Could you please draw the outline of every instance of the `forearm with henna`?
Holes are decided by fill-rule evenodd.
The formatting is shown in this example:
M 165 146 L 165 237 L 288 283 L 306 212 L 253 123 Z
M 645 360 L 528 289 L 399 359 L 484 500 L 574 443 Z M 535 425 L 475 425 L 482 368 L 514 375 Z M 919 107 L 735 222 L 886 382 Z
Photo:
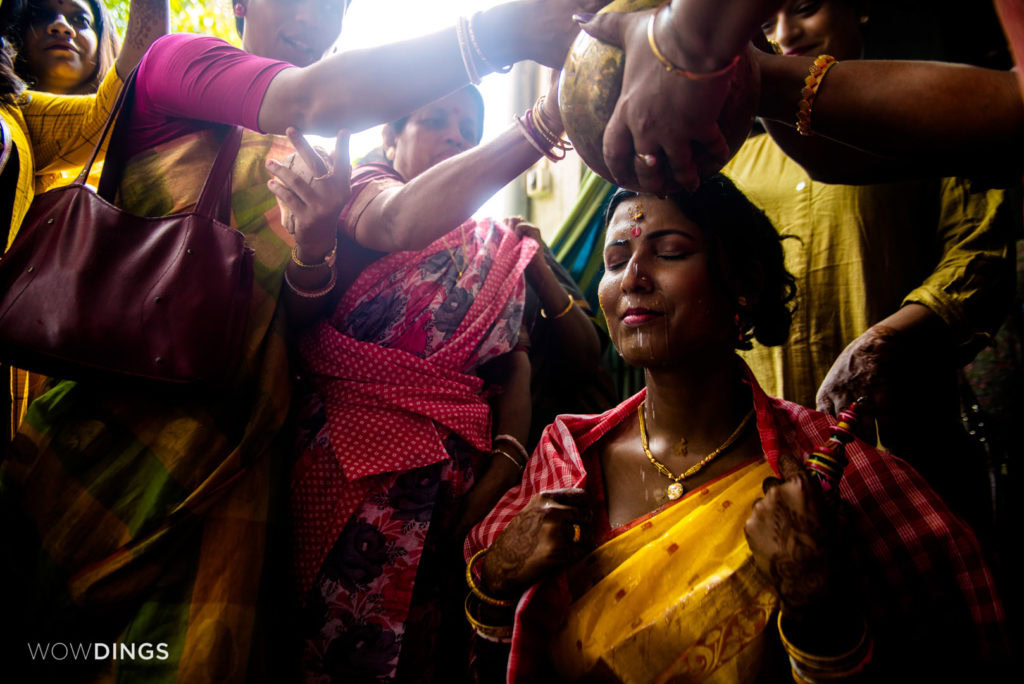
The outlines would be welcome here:
M 509 596 L 519 592 L 524 588 L 521 582 L 522 575 L 528 561 L 538 548 L 545 518 L 544 511 L 538 508 L 525 509 L 514 518 L 485 556 L 481 568 L 481 577 L 485 591 L 496 596 Z
M 772 527 L 778 549 L 769 559 L 770 577 L 787 609 L 798 612 L 812 608 L 824 595 L 828 586 L 832 568 L 828 549 L 822 546 L 821 540 L 826 538 L 826 531 L 817 519 L 797 512 L 786 506 L 777 506 L 772 513 Z
M 153 41 L 169 32 L 169 0 L 131 0 L 125 38 L 115 66 L 118 74 L 122 79 L 127 77 L 139 62 Z

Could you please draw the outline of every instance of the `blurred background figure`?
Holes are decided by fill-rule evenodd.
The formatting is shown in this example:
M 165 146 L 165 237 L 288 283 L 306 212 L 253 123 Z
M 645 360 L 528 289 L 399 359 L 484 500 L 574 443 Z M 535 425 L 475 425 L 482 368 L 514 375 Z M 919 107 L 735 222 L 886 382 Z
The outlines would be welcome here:
M 1020 229 L 1020 194 L 1015 190 L 992 189 L 983 182 L 952 178 L 878 184 L 841 185 L 818 182 L 786 154 L 772 137 L 762 132 L 752 136 L 723 171 L 763 210 L 786 238 L 787 267 L 798 279 L 798 303 L 789 343 L 772 349 L 757 345 L 743 355 L 768 393 L 834 414 L 862 395 L 872 399 L 882 445 L 913 463 L 960 513 L 979 525 L 989 517 L 986 456 L 976 441 L 970 441 L 962 425 L 957 370 L 988 343 L 1005 317 L 1012 297 L 1013 243 Z M 815 57 L 825 53 L 843 62 L 864 56 L 864 30 L 871 26 L 866 4 L 857 0 L 789 0 L 763 23 L 764 34 L 784 55 Z M 783 127 L 772 134 L 801 140 L 796 131 Z

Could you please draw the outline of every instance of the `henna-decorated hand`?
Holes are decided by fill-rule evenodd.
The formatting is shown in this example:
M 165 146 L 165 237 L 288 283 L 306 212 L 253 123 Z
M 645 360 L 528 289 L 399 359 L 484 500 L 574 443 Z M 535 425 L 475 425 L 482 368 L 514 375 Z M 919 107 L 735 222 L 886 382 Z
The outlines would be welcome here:
M 570 488 L 543 492 L 535 496 L 502 532 L 491 546 L 482 563 L 482 579 L 485 590 L 498 596 L 510 596 L 521 592 L 549 573 L 566 565 L 582 556 L 591 546 L 587 543 L 590 518 L 589 499 L 584 490 Z M 573 541 L 573 524 L 581 527 L 581 540 Z
M 836 416 L 844 408 L 860 397 L 867 397 L 873 413 L 860 421 L 858 435 L 873 444 L 875 439 L 873 418 L 877 418 L 883 430 L 890 419 L 901 379 L 911 376 L 904 364 L 909 363 L 899 331 L 886 325 L 876 324 L 852 341 L 839 355 L 827 374 L 818 391 L 816 401 L 818 410 Z
M 818 609 L 827 600 L 832 588 L 833 564 L 833 528 L 831 512 L 825 505 L 818 483 L 809 477 L 803 466 L 795 457 L 784 453 L 779 456 L 779 469 L 785 479 L 767 478 L 764 484 L 765 496 L 756 502 L 744 530 L 758 568 L 774 585 L 786 610 L 797 614 Z

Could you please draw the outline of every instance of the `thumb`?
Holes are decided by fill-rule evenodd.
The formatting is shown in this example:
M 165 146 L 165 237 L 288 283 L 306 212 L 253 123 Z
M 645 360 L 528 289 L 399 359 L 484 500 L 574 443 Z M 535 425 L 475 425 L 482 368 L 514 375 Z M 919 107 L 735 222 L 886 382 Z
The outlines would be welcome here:
M 347 185 L 350 183 L 352 167 L 350 161 L 349 143 L 350 139 L 350 131 L 346 130 L 340 130 L 337 135 L 335 147 L 333 155 L 333 163 L 332 172 L 336 177 Z
M 606 12 L 591 16 L 578 14 L 573 17 L 585 33 L 601 41 L 621 48 L 624 47 L 624 38 L 626 26 L 626 19 L 629 13 L 615 12 Z

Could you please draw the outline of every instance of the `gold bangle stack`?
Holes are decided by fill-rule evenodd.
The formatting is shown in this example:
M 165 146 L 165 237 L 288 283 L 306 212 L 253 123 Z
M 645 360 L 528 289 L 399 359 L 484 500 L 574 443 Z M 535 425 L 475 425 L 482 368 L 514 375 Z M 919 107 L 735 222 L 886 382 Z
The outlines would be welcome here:
M 554 133 L 545 123 L 541 112 L 547 95 L 541 95 L 535 103 L 531 111 L 531 115 L 535 126 L 550 147 L 557 148 L 567 152 L 573 148 L 571 142 Z
M 467 594 L 464 606 L 466 619 L 475 632 L 482 638 L 486 640 L 501 643 L 510 643 L 513 632 L 513 625 L 488 625 L 479 621 L 472 613 L 471 604 L 470 600 L 473 594 Z
M 809 653 L 795 646 L 786 636 L 783 629 L 783 617 L 781 609 L 776 623 L 781 642 L 789 657 L 794 680 L 799 683 L 838 679 L 855 675 L 861 673 L 871 660 L 873 653 L 873 641 L 870 636 L 866 619 L 863 623 L 863 628 L 858 643 L 844 653 L 832 656 L 822 656 Z
M 826 74 L 837 63 L 834 57 L 827 55 L 819 55 L 811 65 L 808 75 L 804 80 L 804 86 L 801 90 L 802 98 L 798 106 L 796 129 L 803 136 L 812 136 L 811 117 L 814 101 Z
M 476 68 L 469 39 L 469 22 L 464 16 L 460 16 L 457 20 L 456 25 L 456 31 L 460 53 L 468 78 L 473 85 L 478 85 L 482 82 L 480 75 Z
M 474 597 L 482 603 L 497 608 L 511 608 L 517 605 L 515 601 L 496 598 L 488 595 L 481 590 L 476 583 L 473 576 L 473 568 L 477 560 L 487 553 L 488 548 L 484 548 L 473 554 L 467 564 L 466 571 L 466 581 L 470 591 L 466 597 L 464 605 L 466 619 L 477 634 L 485 640 L 502 643 L 507 643 L 511 641 L 513 630 L 513 625 L 490 625 L 483 623 L 480 619 L 473 615 L 471 604 Z
M 477 560 L 487 553 L 488 548 L 484 548 L 473 554 L 467 564 L 466 571 L 466 581 L 471 593 L 484 603 L 497 607 L 507 608 L 515 606 L 515 602 L 511 600 L 500 599 L 492 597 L 486 594 L 478 587 L 473 576 L 473 568 Z

